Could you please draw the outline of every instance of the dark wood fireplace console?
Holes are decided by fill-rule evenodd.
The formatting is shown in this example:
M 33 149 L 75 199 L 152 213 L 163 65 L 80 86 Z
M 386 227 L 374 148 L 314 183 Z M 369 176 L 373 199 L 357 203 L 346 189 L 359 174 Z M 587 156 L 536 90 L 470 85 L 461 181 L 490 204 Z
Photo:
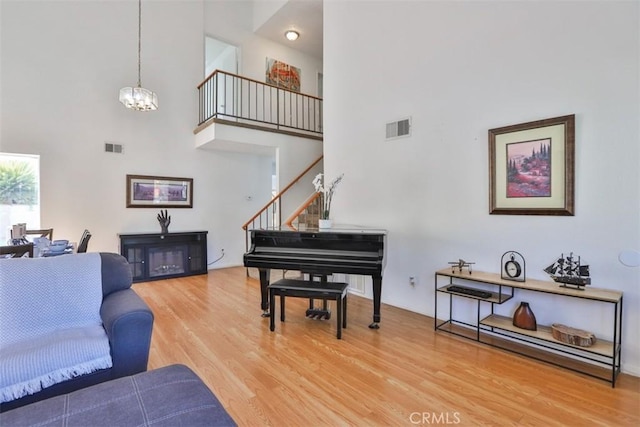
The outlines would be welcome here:
M 119 234 L 121 255 L 125 257 L 130 264 L 134 282 L 148 281 L 207 273 L 207 231 L 189 232 L 130 234 Z

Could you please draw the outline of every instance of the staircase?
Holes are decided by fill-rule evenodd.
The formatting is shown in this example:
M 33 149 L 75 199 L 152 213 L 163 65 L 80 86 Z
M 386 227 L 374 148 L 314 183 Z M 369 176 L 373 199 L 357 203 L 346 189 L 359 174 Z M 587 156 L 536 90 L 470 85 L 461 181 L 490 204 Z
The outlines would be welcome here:
M 320 193 L 314 193 L 307 199 L 301 205 L 288 219 L 284 221 L 284 224 L 290 228 L 300 230 L 304 230 L 310 228 L 315 228 L 318 226 L 318 222 L 320 218 Z
M 320 156 L 303 171 L 290 182 L 282 191 L 275 195 L 269 203 L 268 203 L 247 221 L 242 227 L 245 232 L 245 250 L 249 249 L 250 242 L 249 229 L 264 229 L 286 225 L 294 229 L 301 224 L 297 217 L 301 214 L 304 214 L 303 221 L 304 226 L 310 225 L 315 213 L 315 223 L 317 226 L 319 207 L 317 206 L 318 194 L 314 193 L 283 223 L 281 208 L 283 196 L 297 183 L 317 164 L 324 158 Z M 307 212 L 307 207 L 313 205 Z
M 248 221 L 242 227 L 245 232 L 245 253 L 249 250 L 251 241 L 249 230 L 258 228 L 264 229 L 276 226 L 288 227 L 293 230 L 304 230 L 308 228 L 317 228 L 318 222 L 320 215 L 320 194 L 315 192 L 304 201 L 285 221 L 281 221 L 282 216 L 280 211 L 283 195 L 299 181 L 318 163 L 324 158 L 321 156 L 310 165 L 302 172 L 267 204 L 260 210 Z M 296 278 L 300 276 L 300 272 L 286 271 L 281 271 L 282 278 Z M 257 272 L 252 268 L 247 268 L 247 276 L 257 278 Z M 278 272 L 272 271 L 272 276 L 278 275 Z

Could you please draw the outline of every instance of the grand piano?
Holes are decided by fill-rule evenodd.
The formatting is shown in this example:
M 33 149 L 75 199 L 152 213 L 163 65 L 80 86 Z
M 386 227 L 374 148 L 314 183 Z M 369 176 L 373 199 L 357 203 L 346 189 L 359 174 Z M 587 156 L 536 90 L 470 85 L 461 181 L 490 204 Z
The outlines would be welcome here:
M 310 275 L 323 276 L 335 273 L 365 275 L 371 276 L 373 284 L 373 322 L 368 327 L 375 329 L 379 328 L 382 279 L 382 274 L 385 264 L 385 252 L 386 230 L 371 229 L 348 226 L 338 226 L 325 230 L 312 229 L 300 230 L 289 229 L 284 227 L 276 229 L 259 229 L 251 230 L 251 247 L 244 257 L 244 266 L 258 268 L 261 288 L 261 306 L 264 316 L 268 316 L 268 288 L 271 269 L 296 270 Z

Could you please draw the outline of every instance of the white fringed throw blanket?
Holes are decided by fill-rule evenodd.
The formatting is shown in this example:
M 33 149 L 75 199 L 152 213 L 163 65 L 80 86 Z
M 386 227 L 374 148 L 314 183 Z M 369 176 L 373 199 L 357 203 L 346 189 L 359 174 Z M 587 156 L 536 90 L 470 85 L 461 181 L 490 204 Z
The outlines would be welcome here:
M 10 401 L 74 377 L 112 366 L 109 343 L 101 321 L 100 310 L 102 300 L 101 259 L 99 253 L 82 253 L 49 258 L 19 258 L 0 260 L 0 402 Z

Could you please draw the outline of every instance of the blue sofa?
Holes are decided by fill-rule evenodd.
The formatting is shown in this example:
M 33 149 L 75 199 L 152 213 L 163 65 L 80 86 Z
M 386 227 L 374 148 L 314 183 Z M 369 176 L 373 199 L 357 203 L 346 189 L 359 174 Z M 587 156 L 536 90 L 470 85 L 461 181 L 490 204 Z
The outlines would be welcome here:
M 69 393 L 96 384 L 146 371 L 147 367 L 154 316 L 145 302 L 131 289 L 132 279 L 130 265 L 123 256 L 113 253 L 88 253 L 67 255 L 51 258 L 36 258 L 4 259 L 0 260 L 0 294 L 4 297 L 12 294 L 14 299 L 21 297 L 11 290 L 29 283 L 28 279 L 32 273 L 38 278 L 52 270 L 56 280 L 64 282 L 65 277 L 72 277 L 74 273 L 54 263 L 63 263 L 67 265 L 78 265 L 91 264 L 87 268 L 97 284 L 101 287 L 102 299 L 100 304 L 98 291 L 99 316 L 98 321 L 106 333 L 112 366 L 81 374 L 50 385 L 43 385 L 41 390 L 7 401 L 0 403 L 0 413 L 51 397 Z M 27 329 L 32 326 L 19 324 L 11 320 L 11 313 L 7 313 L 5 304 L 5 312 L 0 314 L 0 339 L 22 329 Z M 26 306 L 36 315 L 49 309 L 49 304 L 68 304 L 71 310 L 79 304 L 66 294 L 58 298 L 52 298 L 38 306 Z M 8 346 L 0 340 L 0 366 L 10 352 L 21 348 L 22 342 L 10 342 Z M 37 344 L 56 335 L 57 330 L 42 338 L 31 339 Z M 23 319 L 24 310 L 16 310 L 15 319 Z M 47 283 L 40 283 L 42 290 L 46 290 Z M 29 301 L 18 301 L 18 305 L 29 304 Z M 7 376 L 13 372 L 0 372 L 0 375 Z M 25 343 L 24 348 L 30 348 L 31 343 Z M 82 285 L 75 284 L 81 289 Z

